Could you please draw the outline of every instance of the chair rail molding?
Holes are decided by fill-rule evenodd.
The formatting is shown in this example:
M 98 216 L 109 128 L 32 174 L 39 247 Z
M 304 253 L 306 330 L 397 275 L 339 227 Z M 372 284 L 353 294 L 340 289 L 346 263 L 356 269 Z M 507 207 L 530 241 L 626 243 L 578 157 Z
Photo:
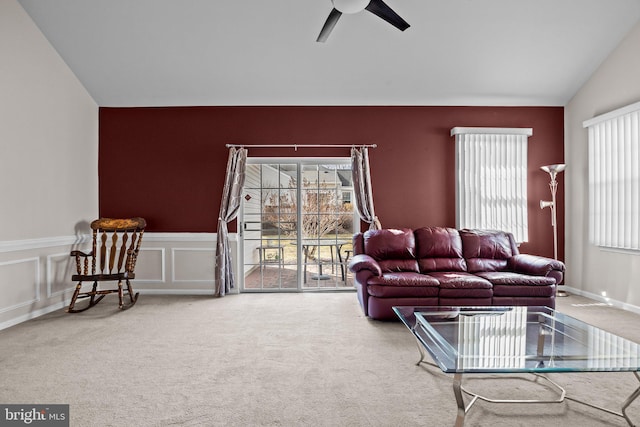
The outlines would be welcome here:
M 91 235 L 88 234 L 84 235 L 80 235 L 48 237 L 19 240 L 5 241 L 0 241 L 0 253 L 11 252 L 25 250 L 38 249 L 76 244 L 82 244 L 91 241 Z

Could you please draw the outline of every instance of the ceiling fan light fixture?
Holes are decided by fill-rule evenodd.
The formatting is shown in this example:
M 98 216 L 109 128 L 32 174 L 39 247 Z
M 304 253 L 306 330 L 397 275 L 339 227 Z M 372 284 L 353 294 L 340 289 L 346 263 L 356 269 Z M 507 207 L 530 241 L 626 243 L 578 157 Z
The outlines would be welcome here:
M 401 31 L 406 30 L 410 25 L 385 3 L 384 0 L 332 0 L 333 7 L 316 41 L 319 42 L 325 42 L 343 13 L 352 14 L 358 13 L 365 10 L 373 14 L 386 21 Z
M 334 8 L 343 13 L 351 14 L 361 12 L 367 7 L 371 0 L 332 0 Z

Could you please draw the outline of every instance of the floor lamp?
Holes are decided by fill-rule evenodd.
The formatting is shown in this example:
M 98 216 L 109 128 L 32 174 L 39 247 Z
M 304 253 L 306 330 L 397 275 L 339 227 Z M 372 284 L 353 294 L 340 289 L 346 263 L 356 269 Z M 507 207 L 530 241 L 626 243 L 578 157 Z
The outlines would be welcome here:
M 558 260 L 557 247 L 557 230 L 556 207 L 556 193 L 558 184 L 556 178 L 557 174 L 563 172 L 565 169 L 565 164 L 554 164 L 542 166 L 540 169 L 546 172 L 550 175 L 550 181 L 549 186 L 551 191 L 552 199 L 551 201 L 540 200 L 540 208 L 543 209 L 549 207 L 551 211 L 551 221 L 553 232 L 554 255 L 554 259 Z M 568 296 L 568 294 L 563 290 L 558 289 L 557 296 Z

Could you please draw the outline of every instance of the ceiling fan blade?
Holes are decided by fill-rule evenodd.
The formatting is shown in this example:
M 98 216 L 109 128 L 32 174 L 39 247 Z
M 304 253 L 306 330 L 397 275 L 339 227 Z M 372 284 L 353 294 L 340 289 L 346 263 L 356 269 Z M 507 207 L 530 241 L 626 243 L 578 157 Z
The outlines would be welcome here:
M 371 0 L 365 9 L 383 19 L 389 23 L 393 25 L 400 30 L 403 31 L 410 27 L 408 23 L 396 13 L 386 4 L 381 0 Z
M 328 38 L 331 32 L 335 26 L 342 14 L 341 12 L 334 8 L 333 8 L 326 21 L 317 39 L 317 42 L 325 42 Z

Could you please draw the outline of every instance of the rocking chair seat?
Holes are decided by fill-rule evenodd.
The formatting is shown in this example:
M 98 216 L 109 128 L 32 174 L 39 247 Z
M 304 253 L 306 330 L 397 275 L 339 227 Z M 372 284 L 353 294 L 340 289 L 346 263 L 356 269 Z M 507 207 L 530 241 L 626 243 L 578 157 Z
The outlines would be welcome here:
M 72 281 L 113 281 L 131 279 L 135 279 L 135 273 L 121 272 L 122 273 L 106 274 L 96 274 L 90 275 L 76 274 L 72 275 Z
M 134 291 L 130 281 L 135 278 L 134 270 L 146 224 L 144 218 L 119 219 L 101 218 L 90 223 L 93 233 L 92 250 L 87 253 L 77 250 L 72 251 L 70 255 L 75 258 L 77 273 L 72 275 L 72 280 L 78 282 L 67 311 L 73 313 L 86 310 L 94 306 L 108 294 L 117 293 L 119 298 L 119 308 L 123 309 L 131 307 L 136 303 L 138 296 Z M 89 298 L 89 304 L 79 309 L 75 308 L 76 300 Z M 97 287 L 104 282 L 116 282 L 117 286 L 108 287 L 104 290 Z M 91 290 L 82 290 L 83 281 L 91 283 Z M 124 298 L 125 294 L 129 296 L 129 303 L 125 305 Z

